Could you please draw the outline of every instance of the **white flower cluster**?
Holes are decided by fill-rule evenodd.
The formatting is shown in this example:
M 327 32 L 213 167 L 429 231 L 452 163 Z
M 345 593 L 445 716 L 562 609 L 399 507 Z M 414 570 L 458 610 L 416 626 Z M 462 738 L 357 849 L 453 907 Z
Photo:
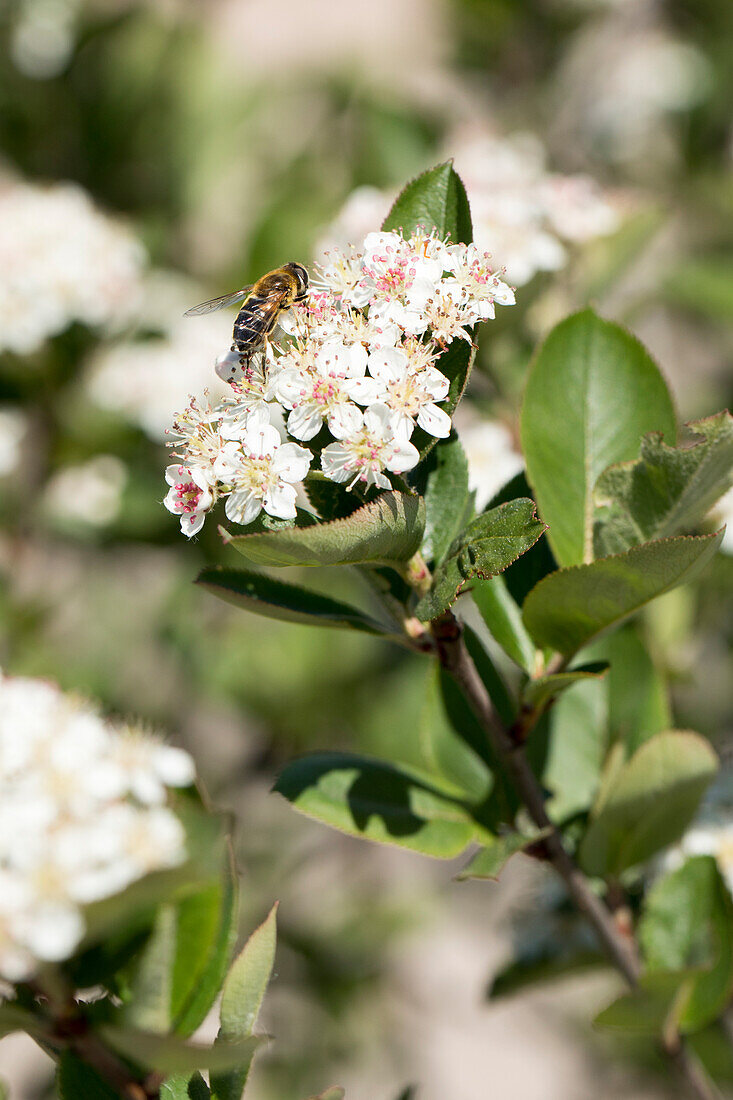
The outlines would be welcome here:
M 66 695 L 52 684 L 32 679 L 0 676 L 0 976 L 9 981 L 26 980 L 42 962 L 58 962 L 71 956 L 85 935 L 84 905 L 115 894 L 152 871 L 181 864 L 186 858 L 183 824 L 167 805 L 168 787 L 190 786 L 196 775 L 190 755 L 134 730 L 111 725 L 87 705 Z
M 74 184 L 57 184 L 46 188 L 13 181 L 1 180 L 0 185 L 0 352 L 7 350 L 23 355 L 36 351 L 47 338 L 61 332 L 75 321 L 94 326 L 116 323 L 130 311 L 139 292 L 141 273 L 145 257 L 141 245 L 128 231 L 97 211 L 86 193 Z
M 584 175 L 563 175 L 547 171 L 545 149 L 534 135 L 518 133 L 504 138 L 480 132 L 463 136 L 459 132 L 447 145 L 471 198 L 474 239 L 479 249 L 490 252 L 513 285 L 525 285 L 537 272 L 561 270 L 568 261 L 568 245 L 575 245 L 612 232 L 619 225 L 619 214 L 614 204 L 593 179 Z M 395 196 L 365 186 L 353 192 L 332 225 L 325 231 L 318 247 L 321 252 L 359 238 L 366 226 L 385 216 Z
M 231 384 L 234 395 L 214 407 L 194 401 L 174 424 L 176 454 L 180 461 L 168 467 L 166 507 L 181 518 L 181 529 L 189 537 L 200 530 L 206 514 L 219 497 L 226 497 L 226 516 L 235 523 L 250 524 L 263 510 L 272 517 L 291 519 L 296 515 L 297 483 L 305 478 L 315 455 L 299 444 L 313 440 L 325 427 L 333 438 L 319 452 L 324 476 L 351 488 L 357 483 L 389 490 L 391 484 L 385 473 L 401 474 L 416 466 L 420 454 L 410 439 L 416 425 L 435 438 L 445 438 L 451 431 L 451 417 L 439 406 L 449 394 L 449 381 L 435 364 L 442 350 L 455 339 L 472 342 L 471 328 L 479 321 L 494 317 L 495 304 L 514 304 L 514 291 L 493 272 L 489 256 L 474 245 L 453 244 L 418 230 L 408 240 L 395 232 L 369 233 L 360 250 L 334 251 L 323 265 L 308 302 L 282 319 L 283 340 L 268 344 L 266 355 L 245 364 L 235 347 L 217 362 L 217 373 Z M 270 420 L 274 412 L 286 415 L 287 434 L 300 442 L 285 441 Z

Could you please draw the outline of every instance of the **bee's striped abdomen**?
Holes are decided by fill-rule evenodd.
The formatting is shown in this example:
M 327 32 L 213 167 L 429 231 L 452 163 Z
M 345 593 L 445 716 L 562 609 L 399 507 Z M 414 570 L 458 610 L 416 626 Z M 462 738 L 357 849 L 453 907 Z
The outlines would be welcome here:
M 233 332 L 234 343 L 239 350 L 247 351 L 260 344 L 273 329 L 279 312 L 278 304 L 271 299 L 251 296 L 245 303 L 238 315 L 234 325 Z

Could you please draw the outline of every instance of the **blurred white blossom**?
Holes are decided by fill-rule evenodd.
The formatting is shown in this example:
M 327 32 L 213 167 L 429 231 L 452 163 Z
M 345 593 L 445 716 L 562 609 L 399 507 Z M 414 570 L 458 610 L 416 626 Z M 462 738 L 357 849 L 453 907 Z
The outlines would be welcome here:
M 65 694 L 49 682 L 0 675 L 0 975 L 10 982 L 29 978 L 41 963 L 61 961 L 73 954 L 86 933 L 84 905 L 115 894 L 148 872 L 178 865 L 186 859 L 185 834 L 180 820 L 167 805 L 168 788 L 189 786 L 195 779 L 194 763 L 185 751 L 163 744 L 138 730 L 108 723 L 90 705 Z
M 708 94 L 710 86 L 710 65 L 696 46 L 673 35 L 660 18 L 660 5 L 640 1 L 615 5 L 605 15 L 582 26 L 569 48 L 558 74 L 560 106 L 557 121 L 561 141 L 572 137 L 586 149 L 611 161 L 636 162 L 642 167 L 668 157 L 675 147 L 675 136 L 669 125 L 675 114 L 689 110 Z
M 10 47 L 10 57 L 19 71 L 33 79 L 49 79 L 59 75 L 63 70 L 71 57 L 76 41 L 76 20 L 80 6 L 80 0 L 21 0 L 18 12 L 11 28 Z
M 28 420 L 26 415 L 21 409 L 11 406 L 1 406 L 0 411 L 0 477 L 6 477 L 14 473 L 19 466 L 21 461 L 23 445 L 28 431 Z
M 127 480 L 127 470 L 125 464 L 114 455 L 99 455 L 83 463 L 66 467 L 53 474 L 46 486 L 44 494 L 44 504 L 49 513 L 63 520 L 76 521 L 95 527 L 105 526 L 114 520 L 120 512 L 123 491 Z
M 141 291 L 141 275 L 145 259 L 142 247 L 129 230 L 98 211 L 84 191 L 75 184 L 65 183 L 42 187 L 4 178 L 0 183 L 0 352 L 7 350 L 23 355 L 36 351 L 48 337 L 61 333 L 74 321 L 88 325 L 117 327 L 127 319 Z
M 456 416 L 456 426 L 468 463 L 469 489 L 476 492 L 476 510 L 482 511 L 492 498 L 503 486 L 523 469 L 524 465 L 522 457 L 515 448 L 510 430 L 502 423 L 481 417 L 463 402 Z
M 473 245 L 454 244 L 418 229 L 407 239 L 397 232 L 368 232 L 361 247 L 328 252 L 307 302 L 282 317 L 277 332 L 257 354 L 243 357 L 234 346 L 216 361 L 216 374 L 230 383 L 230 396 L 216 405 L 193 399 L 173 423 L 171 443 L 177 462 L 168 466 L 165 477 L 170 487 L 164 503 L 180 520 L 184 535 L 196 535 L 217 499 L 226 497 L 226 516 L 236 524 L 251 524 L 263 510 L 274 519 L 295 519 L 299 483 L 306 478 L 315 454 L 281 435 L 308 442 L 327 430 L 335 441 L 321 444 L 321 468 L 326 477 L 352 489 L 357 483 L 389 490 L 391 483 L 385 472 L 401 475 L 419 462 L 419 452 L 410 439 L 416 426 L 438 439 L 450 435 L 451 417 L 439 406 L 449 395 L 450 381 L 436 366 L 443 349 L 455 339 L 470 343 L 475 322 L 495 316 L 495 305 L 513 305 L 514 292 L 491 268 L 488 255 Z M 270 422 L 287 413 L 283 434 Z
M 200 294 L 200 289 L 165 272 L 154 272 L 145 280 L 143 301 L 135 317 L 137 327 L 164 328 L 162 335 L 126 341 L 101 349 L 90 362 L 87 380 L 87 392 L 94 403 L 131 421 L 155 441 L 163 440 L 172 418 L 190 394 L 208 386 L 217 396 L 228 392 L 211 371 L 223 345 L 231 338 L 231 322 L 224 313 L 214 313 L 197 319 L 195 324 L 181 315 Z
M 566 244 L 579 244 L 614 231 L 620 222 L 616 202 L 590 177 L 582 175 L 563 175 L 547 171 L 545 148 L 535 135 L 520 133 L 504 138 L 479 130 L 467 132 L 457 131 L 445 145 L 470 194 L 474 241 L 478 253 L 488 253 L 511 285 L 525 285 L 538 271 L 553 271 L 564 267 L 568 260 Z M 369 225 L 384 221 L 395 195 L 372 188 L 359 188 L 351 194 L 334 221 L 320 236 L 316 254 L 320 258 L 333 248 L 343 251 L 354 241 L 363 237 Z

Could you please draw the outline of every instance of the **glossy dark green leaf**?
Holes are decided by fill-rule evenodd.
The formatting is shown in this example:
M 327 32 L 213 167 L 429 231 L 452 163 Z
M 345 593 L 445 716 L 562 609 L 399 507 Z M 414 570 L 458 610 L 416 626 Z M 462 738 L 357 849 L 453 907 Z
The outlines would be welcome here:
M 531 676 L 535 669 L 537 651 L 523 623 L 520 609 L 509 591 L 503 574 L 485 580 L 477 579 L 472 582 L 471 591 L 473 599 L 491 635 L 513 661 Z
M 694 976 L 679 1023 L 681 1031 L 697 1030 L 712 1022 L 723 1012 L 733 996 L 733 903 L 713 857 L 701 856 L 688 860 L 679 868 L 656 881 L 646 896 L 638 933 L 646 964 L 652 970 L 676 970 L 699 968 L 700 973 Z
M 512 833 L 496 836 L 491 842 L 480 849 L 456 876 L 457 881 L 472 879 L 487 879 L 497 881 L 502 870 L 511 857 L 536 843 L 549 833 L 548 829 L 530 834 Z
M 305 527 L 286 527 L 276 531 L 266 531 L 227 537 L 226 541 L 252 563 L 269 566 L 313 566 L 355 564 L 385 564 L 407 561 L 420 548 L 425 528 L 425 504 L 421 497 L 399 492 L 386 492 L 344 518 Z
M 604 786 L 599 799 L 593 809 L 589 826 L 580 846 L 579 857 L 582 868 L 593 875 L 619 874 L 625 869 L 643 862 L 680 837 L 694 817 L 704 793 L 717 771 L 718 760 L 709 743 L 697 734 L 686 731 L 664 731 L 647 740 Z
M 275 956 L 277 903 L 266 919 L 252 934 L 230 969 L 223 987 L 220 1015 L 221 1024 L 217 1042 L 232 1042 L 252 1035 L 271 975 Z M 249 1074 L 251 1062 L 245 1061 L 235 1069 L 224 1074 L 211 1074 L 212 1095 L 216 1100 L 241 1100 Z
M 447 610 L 474 578 L 489 578 L 505 569 L 540 538 L 546 527 L 536 519 L 534 502 L 526 498 L 509 502 L 476 517 L 453 543 L 445 560 L 435 572 L 432 590 L 419 601 L 415 614 L 424 621 L 435 618 Z
M 552 699 L 580 681 L 602 679 L 606 674 L 610 665 L 603 662 L 594 662 L 558 673 L 542 676 L 529 680 L 523 690 L 523 697 L 526 704 L 534 708 L 543 709 Z
M 345 833 L 373 841 L 406 847 L 438 858 L 451 858 L 461 853 L 476 835 L 476 826 L 463 804 L 414 774 L 386 763 L 350 754 L 333 752 L 313 754 L 292 762 L 283 770 L 274 787 L 299 811 Z
M 725 410 L 715 416 L 690 423 L 689 427 L 703 440 L 692 447 L 674 448 L 666 445 L 658 433 L 649 435 L 642 441 L 640 458 L 636 461 L 612 466 L 601 475 L 595 486 L 595 500 L 601 510 L 596 521 L 594 540 L 596 557 L 621 552 L 630 547 L 690 530 L 700 522 L 714 504 L 733 485 L 733 417 Z
M 435 229 L 439 237 L 443 238 L 449 235 L 454 243 L 472 243 L 471 215 L 464 185 L 449 160 L 426 171 L 408 183 L 395 201 L 382 227 L 386 231 L 400 231 L 407 237 L 420 226 L 428 232 Z
M 600 318 L 589 308 L 557 324 L 540 348 L 529 373 L 521 417 L 521 439 L 529 478 L 542 520 L 549 525 L 548 539 L 559 565 L 570 566 L 593 560 L 594 487 L 601 473 L 611 464 L 631 460 L 637 455 L 641 437 L 649 431 L 662 431 L 670 442 L 675 439 L 675 415 L 668 389 L 656 365 L 641 344 L 623 328 Z
M 197 583 L 229 603 L 260 615 L 306 625 L 350 629 L 376 634 L 384 633 L 384 628 L 376 621 L 352 605 L 295 585 L 276 580 L 264 574 L 223 568 L 206 568 L 198 576 Z
M 468 464 L 459 439 L 453 431 L 449 438 L 441 441 L 435 446 L 425 464 L 423 494 L 425 503 L 426 521 L 421 551 L 425 560 L 439 564 L 464 525 L 469 501 L 468 480 Z
M 692 579 L 702 571 L 715 554 L 722 540 L 722 531 L 714 535 L 665 539 L 633 548 L 622 554 L 552 573 L 539 582 L 526 599 L 523 609 L 524 624 L 538 645 L 551 647 L 569 656 L 597 636 L 636 612 L 651 600 Z

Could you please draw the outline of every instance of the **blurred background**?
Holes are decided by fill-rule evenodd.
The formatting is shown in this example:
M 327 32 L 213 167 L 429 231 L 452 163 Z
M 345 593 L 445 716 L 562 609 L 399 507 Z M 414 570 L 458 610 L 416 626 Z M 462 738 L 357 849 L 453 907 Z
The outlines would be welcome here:
M 554 888 L 528 861 L 510 865 L 500 884 L 455 884 L 456 867 L 343 838 L 297 817 L 268 789 L 281 763 L 310 748 L 350 747 L 410 762 L 416 758 L 426 670 L 421 661 L 359 635 L 328 634 L 248 616 L 219 603 L 190 583 L 203 563 L 232 561 L 212 525 L 190 544 L 164 507 L 165 428 L 190 395 L 217 389 L 212 360 L 230 345 L 232 313 L 182 320 L 186 307 L 239 286 L 287 260 L 306 262 L 377 227 L 399 187 L 415 173 L 450 155 L 467 184 L 476 235 L 517 288 L 517 306 L 485 326 L 477 370 L 458 422 L 481 503 L 522 467 L 516 448 L 517 414 L 531 349 L 560 317 L 588 302 L 636 332 L 652 351 L 674 390 L 681 421 L 713 413 L 730 402 L 733 318 L 733 4 L 720 0 L 280 0 L 0 0 L 0 664 L 11 672 L 44 676 L 100 700 L 111 713 L 139 716 L 194 752 L 215 802 L 237 812 L 243 934 L 280 898 L 282 938 L 264 1025 L 276 1038 L 252 1075 L 250 1100 L 293 1100 L 339 1082 L 350 1100 L 475 1100 L 497 1096 L 536 1100 L 627 1097 L 649 1100 L 673 1095 L 648 1051 L 609 1043 L 582 1023 L 617 987 L 604 971 L 490 1002 L 486 990 L 518 942 L 570 935 L 562 914 L 539 930 L 527 917 Z M 676 726 L 705 732 L 724 753 L 731 734 L 731 556 L 721 555 L 698 584 L 667 596 L 635 627 L 652 646 L 660 690 L 670 691 Z M 50 1064 L 27 1040 L 15 1036 L 0 1043 L 0 1072 L 20 1100 L 52 1097 Z M 593 717 L 571 690 L 565 718 L 582 724 Z M 324 571 L 307 579 L 333 593 L 335 579 Z M 725 777 L 714 797 L 730 804 Z

